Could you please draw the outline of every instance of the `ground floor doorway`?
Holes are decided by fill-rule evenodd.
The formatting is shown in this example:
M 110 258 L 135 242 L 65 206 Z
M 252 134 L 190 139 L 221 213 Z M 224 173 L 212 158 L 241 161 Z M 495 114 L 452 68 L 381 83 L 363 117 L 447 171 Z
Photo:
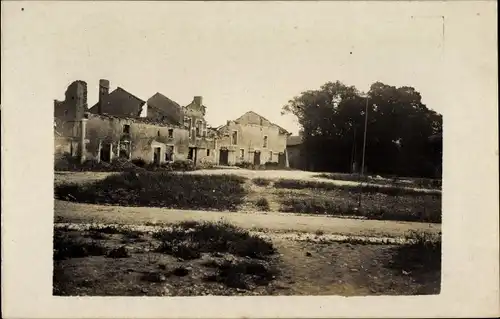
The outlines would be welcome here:
M 188 156 L 188 160 L 192 160 L 194 164 L 196 164 L 197 158 L 197 148 L 195 147 L 190 147 L 189 149 Z
M 111 144 L 107 143 L 103 143 L 101 146 L 100 153 L 100 161 L 106 162 L 110 162 L 111 160 L 111 151 L 112 149 Z
M 219 165 L 226 165 L 227 167 L 228 163 L 229 155 L 229 152 L 230 151 L 221 149 L 219 155 Z
M 281 167 L 285 167 L 286 165 L 286 158 L 285 153 L 281 152 L 278 155 L 278 165 Z
M 261 163 L 261 152 L 259 151 L 254 151 L 254 165 L 260 165 Z
M 159 165 L 161 161 L 161 148 L 159 147 L 154 147 L 153 150 L 153 160 L 154 164 L 155 164 Z

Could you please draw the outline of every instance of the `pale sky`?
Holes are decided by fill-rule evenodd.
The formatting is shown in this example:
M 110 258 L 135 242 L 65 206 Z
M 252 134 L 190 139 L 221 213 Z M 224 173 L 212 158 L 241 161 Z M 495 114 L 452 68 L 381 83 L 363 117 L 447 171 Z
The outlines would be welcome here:
M 397 86 L 410 85 L 422 93 L 424 103 L 430 108 L 442 113 L 444 106 L 442 85 L 443 61 L 443 34 L 442 3 L 428 3 L 296 2 L 171 3 L 165 2 L 12 2 L 7 4 L 10 13 L 2 17 L 2 23 L 17 31 L 3 36 L 2 41 L 7 44 L 2 54 L 13 61 L 21 59 L 33 66 L 29 76 L 19 83 L 29 91 L 30 86 L 38 86 L 44 92 L 37 102 L 48 108 L 53 99 L 63 99 L 66 86 L 78 79 L 88 82 L 88 101 L 90 106 L 96 102 L 99 78 L 111 80 L 111 89 L 120 86 L 145 100 L 158 91 L 185 106 L 196 95 L 201 95 L 208 109 L 206 118 L 210 125 L 217 126 L 252 110 L 296 134 L 299 128 L 293 116 L 280 116 L 281 108 L 290 99 L 306 90 L 318 88 L 327 81 L 340 81 L 364 91 L 375 81 Z

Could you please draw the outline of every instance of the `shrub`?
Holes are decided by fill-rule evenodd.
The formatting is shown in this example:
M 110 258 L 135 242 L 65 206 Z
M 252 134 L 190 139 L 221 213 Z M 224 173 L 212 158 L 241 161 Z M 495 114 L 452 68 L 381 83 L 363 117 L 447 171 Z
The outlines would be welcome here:
M 315 176 L 318 177 L 342 181 L 365 181 L 370 180 L 371 183 L 373 183 L 382 185 L 403 186 L 407 185 L 401 180 L 406 180 L 412 183 L 410 186 L 421 188 L 434 189 L 441 189 L 442 181 L 441 179 L 419 178 L 403 178 L 396 176 L 385 176 L 385 179 L 378 179 L 367 176 L 364 177 L 358 174 L 336 173 L 323 173 Z
M 132 160 L 132 163 L 138 167 L 145 167 L 146 165 L 146 161 L 144 159 L 140 158 L 137 158 Z
M 217 273 L 212 275 L 207 275 L 204 279 L 211 282 L 219 282 L 230 288 L 249 289 L 252 284 L 262 285 L 266 285 L 274 279 L 278 275 L 279 271 L 275 268 L 254 260 L 247 260 L 234 263 L 225 260 L 222 264 L 214 263 L 208 266 L 217 268 Z
M 235 164 L 235 166 L 246 169 L 254 169 L 254 164 L 249 162 L 243 161 L 245 162 L 240 162 Z
M 419 231 L 411 231 L 406 235 L 406 239 L 410 242 L 404 245 L 398 246 L 395 250 L 396 253 L 390 263 L 390 267 L 400 270 L 405 270 L 425 272 L 430 271 L 440 271 L 441 267 L 441 252 L 442 248 L 441 241 L 441 233 L 436 234 Z
M 200 161 L 196 166 L 197 169 L 211 169 L 215 168 L 216 165 L 212 162 L 211 162 L 204 160 L 200 160 Z
M 263 259 L 267 256 L 275 253 L 275 249 L 271 243 L 255 235 L 250 235 L 247 231 L 227 223 L 222 222 L 212 223 L 206 222 L 204 223 L 195 223 L 175 225 L 172 229 L 165 229 L 154 234 L 154 237 L 161 242 L 158 251 L 169 254 L 177 255 L 179 250 L 192 250 L 197 253 L 228 252 L 239 256 Z
M 106 249 L 100 243 L 96 242 L 89 242 L 81 240 L 82 239 L 73 238 L 62 231 L 56 230 L 54 234 L 53 241 L 53 256 L 54 260 L 61 260 L 71 258 L 80 258 L 90 256 L 100 256 L 106 254 Z
M 262 197 L 256 201 L 256 206 L 263 211 L 268 211 L 270 210 L 270 206 L 268 200 L 266 198 Z
M 190 160 L 178 160 L 180 161 L 175 161 L 171 164 L 172 170 L 177 171 L 191 171 L 195 170 L 194 162 Z
M 121 247 L 116 248 L 109 251 L 106 255 L 107 257 L 112 258 L 126 258 L 130 257 L 130 253 L 126 247 L 125 246 L 121 246 Z
M 393 186 L 386 186 L 369 184 L 351 185 L 340 185 L 332 183 L 315 181 L 308 181 L 288 179 L 280 179 L 274 183 L 274 186 L 278 188 L 299 189 L 305 189 L 309 188 L 313 189 L 336 190 L 346 190 L 351 192 L 376 193 L 393 196 L 410 195 L 420 196 L 424 193 L 422 191 L 410 188 L 405 188 Z M 441 192 L 432 192 L 433 195 L 440 196 Z
M 332 199 L 312 198 L 290 198 L 282 200 L 281 210 L 285 212 L 290 212 L 308 214 L 317 214 L 339 216 L 360 216 L 368 219 L 381 220 L 417 221 L 422 222 L 441 223 L 441 214 L 422 214 L 418 212 L 412 212 L 393 210 L 389 210 L 382 208 L 363 208 L 359 210 L 352 206 L 343 207 L 339 205 Z
M 102 172 L 137 171 L 141 171 L 141 168 L 126 159 L 120 158 L 116 158 L 110 163 L 100 161 L 100 162 L 96 159 L 89 159 L 81 163 L 77 157 L 73 157 L 68 154 L 59 159 L 55 160 L 54 170 L 59 171 L 85 171 Z
M 252 180 L 255 185 L 262 186 L 268 186 L 270 184 L 271 180 L 262 178 L 256 178 Z
M 343 213 L 340 207 L 332 200 L 321 199 L 315 198 L 305 198 L 301 199 L 297 198 L 292 198 L 290 199 L 284 199 L 282 202 L 282 210 L 285 212 L 291 212 L 309 214 L 325 214 L 342 215 Z
M 316 177 L 325 178 L 334 180 L 345 181 L 360 181 L 362 180 L 361 175 L 357 174 L 337 173 L 321 173 L 323 174 L 316 175 Z
M 96 204 L 113 204 L 127 206 L 142 206 L 199 209 L 233 210 L 242 203 L 245 191 L 242 185 L 246 178 L 233 175 L 200 175 L 180 174 L 165 172 L 145 172 L 140 173 L 128 172 L 109 176 L 104 179 L 91 184 L 80 185 L 64 184 L 55 186 L 55 194 L 56 198 Z

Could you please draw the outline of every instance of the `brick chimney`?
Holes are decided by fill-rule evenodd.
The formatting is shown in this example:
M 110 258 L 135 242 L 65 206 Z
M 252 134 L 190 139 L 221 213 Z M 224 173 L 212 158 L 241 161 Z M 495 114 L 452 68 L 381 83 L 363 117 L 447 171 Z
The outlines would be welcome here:
M 103 105 L 105 105 L 107 96 L 108 96 L 109 92 L 109 88 L 110 84 L 109 80 L 101 79 L 100 78 L 99 85 L 99 93 L 98 110 L 98 114 L 102 114 L 103 110 Z

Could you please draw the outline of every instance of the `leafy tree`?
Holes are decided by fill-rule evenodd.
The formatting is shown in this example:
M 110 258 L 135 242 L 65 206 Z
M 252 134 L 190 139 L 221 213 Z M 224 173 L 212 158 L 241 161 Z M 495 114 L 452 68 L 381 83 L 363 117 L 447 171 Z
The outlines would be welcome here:
M 304 138 L 303 149 L 308 165 L 307 169 L 326 171 L 350 171 L 354 163 L 361 165 L 366 104 L 368 101 L 368 116 L 365 167 L 371 173 L 392 175 L 431 176 L 441 164 L 440 150 L 443 143 L 429 138 L 442 132 L 442 116 L 426 107 L 422 102 L 421 94 L 412 87 L 396 87 L 377 82 L 373 84 L 366 96 L 352 86 L 348 86 L 338 81 L 325 83 L 320 89 L 307 91 L 289 101 L 283 108 L 283 113 L 290 113 L 297 116 Z

